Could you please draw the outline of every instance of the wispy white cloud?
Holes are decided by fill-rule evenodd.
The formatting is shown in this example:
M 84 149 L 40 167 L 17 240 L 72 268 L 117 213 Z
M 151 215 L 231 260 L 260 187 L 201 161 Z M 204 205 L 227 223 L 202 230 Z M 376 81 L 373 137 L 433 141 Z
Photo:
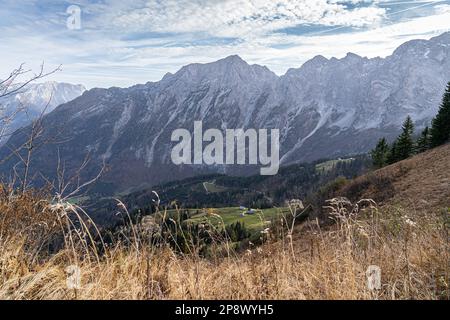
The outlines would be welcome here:
M 374 6 L 349 9 L 344 1 L 317 0 L 232 0 L 224 1 L 198 0 L 194 1 L 182 0 L 176 0 L 158 1 L 152 0 L 144 7 L 131 10 L 115 11 L 114 23 L 117 27 L 132 30 L 181 33 L 194 32 L 203 32 L 211 36 L 228 37 L 240 37 L 245 38 L 262 35 L 275 30 L 296 26 L 300 24 L 343 25 L 360 27 L 372 24 L 383 19 L 387 10 Z M 347 1 L 353 4 L 361 1 Z
M 23 9 L 13 0 L 5 0 L 5 5 L 0 10 L 0 51 L 2 55 L 0 77 L 21 62 L 28 62 L 32 67 L 44 60 L 50 67 L 63 64 L 63 71 L 54 76 L 56 80 L 83 83 L 89 86 L 127 86 L 137 83 L 159 80 L 165 72 L 174 72 L 183 65 L 194 62 L 210 62 L 231 54 L 239 54 L 250 63 L 264 64 L 281 75 L 290 67 L 297 67 L 317 54 L 340 57 L 351 51 L 369 57 L 389 55 L 402 42 L 416 38 L 428 38 L 448 30 L 450 18 L 450 0 L 441 1 L 333 0 L 218 0 L 137 0 L 133 1 L 117 0 L 56 2 L 51 0 L 28 0 Z M 66 30 L 65 25 L 65 8 L 74 2 L 82 8 L 82 30 Z

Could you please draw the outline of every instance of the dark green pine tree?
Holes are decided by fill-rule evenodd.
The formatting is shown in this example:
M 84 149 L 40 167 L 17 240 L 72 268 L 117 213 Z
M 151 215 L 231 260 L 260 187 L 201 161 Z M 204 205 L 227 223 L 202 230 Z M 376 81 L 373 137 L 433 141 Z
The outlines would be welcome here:
M 436 147 L 446 143 L 450 138 L 450 82 L 449 82 L 445 93 L 439 110 L 437 115 L 432 122 L 430 144 L 431 142 L 431 147 Z
M 371 151 L 371 155 L 373 163 L 374 168 L 381 168 L 388 164 L 388 160 L 387 162 L 390 149 L 389 151 L 389 146 L 385 138 L 381 138 L 374 149 Z
M 387 159 L 387 163 L 390 164 L 392 164 L 400 160 L 399 159 L 397 152 L 397 143 L 398 142 L 394 141 L 388 153 Z
M 397 162 L 408 158 L 413 155 L 414 151 L 414 143 L 413 139 L 414 125 L 410 116 L 404 121 L 402 128 L 402 132 L 398 138 L 396 142 L 396 154 Z
M 416 151 L 417 153 L 421 153 L 424 152 L 430 148 L 430 131 L 428 125 L 422 132 L 420 136 L 417 141 L 416 147 Z

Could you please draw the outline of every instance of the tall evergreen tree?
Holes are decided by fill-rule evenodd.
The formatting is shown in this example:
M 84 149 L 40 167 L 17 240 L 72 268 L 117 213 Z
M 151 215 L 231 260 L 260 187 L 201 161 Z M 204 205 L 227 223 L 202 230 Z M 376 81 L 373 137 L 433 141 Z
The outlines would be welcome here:
M 413 138 L 414 126 L 413 121 L 409 115 L 404 122 L 402 128 L 402 132 L 396 141 L 396 145 L 397 161 L 403 160 L 408 158 L 413 155 L 414 149 L 414 142 Z
M 416 150 L 417 153 L 421 153 L 424 152 L 430 148 L 430 131 L 428 125 L 422 132 L 420 136 L 417 141 Z
M 450 82 L 449 82 L 445 93 L 439 110 L 437 116 L 433 119 L 432 123 L 431 132 L 431 147 L 436 147 L 445 143 L 450 140 Z
M 389 146 L 385 138 L 381 138 L 374 149 L 371 151 L 371 155 L 373 163 L 374 168 L 380 168 L 384 167 L 387 163 L 389 152 Z
M 397 151 L 397 143 L 395 140 L 389 150 L 389 152 L 387 158 L 387 162 L 388 164 L 392 164 L 398 161 L 399 161 L 399 159 Z

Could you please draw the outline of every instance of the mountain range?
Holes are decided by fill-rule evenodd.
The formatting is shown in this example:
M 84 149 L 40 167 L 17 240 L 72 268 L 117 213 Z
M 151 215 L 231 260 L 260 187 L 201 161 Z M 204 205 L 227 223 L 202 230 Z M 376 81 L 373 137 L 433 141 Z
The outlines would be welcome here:
M 60 83 L 53 81 L 48 82 L 29 84 L 18 92 L 0 99 L 0 104 L 3 116 L 15 114 L 5 131 L 5 138 L 0 140 L 0 145 L 7 141 L 6 137 L 18 129 L 27 125 L 42 114 L 48 113 L 61 104 L 65 103 L 74 99 L 81 95 L 87 89 L 82 85 L 75 85 L 67 83 Z M 21 111 L 16 113 L 17 109 Z
M 238 56 L 231 56 L 212 63 L 187 65 L 174 74 L 167 73 L 161 81 L 136 85 L 128 88 L 90 89 L 72 101 L 60 105 L 42 119 L 44 132 L 40 139 L 47 141 L 57 137 L 57 142 L 45 144 L 34 151 L 31 170 L 34 176 L 57 177 L 56 169 L 63 164 L 66 175 L 74 174 L 82 166 L 82 179 L 89 179 L 96 176 L 104 163 L 107 169 L 102 176 L 100 186 L 105 192 L 114 193 L 202 174 L 217 173 L 240 175 L 255 173 L 257 168 L 252 166 L 222 165 L 218 166 L 190 165 L 175 166 L 171 161 L 171 135 L 174 129 L 184 128 L 192 131 L 194 122 L 202 119 L 204 129 L 266 128 L 280 130 L 280 153 L 282 165 L 368 152 L 382 135 L 391 140 L 397 135 L 406 116 L 410 115 L 418 128 L 428 125 L 438 109 L 446 85 L 450 78 L 450 32 L 428 40 L 415 40 L 404 43 L 386 58 L 367 58 L 351 53 L 340 59 L 317 56 L 297 68 L 290 69 L 282 76 L 277 75 L 264 66 L 250 65 Z M 11 149 L 23 145 L 32 128 L 28 127 L 14 133 L 5 146 L 0 149 L 0 159 L 8 159 L 0 166 L 0 173 L 7 177 L 18 162 L 17 157 L 9 157 Z

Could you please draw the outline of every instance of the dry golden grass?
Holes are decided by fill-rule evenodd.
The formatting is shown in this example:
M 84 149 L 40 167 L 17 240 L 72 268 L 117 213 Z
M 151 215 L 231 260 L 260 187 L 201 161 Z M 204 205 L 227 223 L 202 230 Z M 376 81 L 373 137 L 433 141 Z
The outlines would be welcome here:
M 241 254 L 230 252 L 226 257 L 205 259 L 195 254 L 181 255 L 174 252 L 168 246 L 152 247 L 139 237 L 135 237 L 131 246 L 118 243 L 99 254 L 90 242 L 93 237 L 87 230 L 68 225 L 63 212 L 74 210 L 70 205 L 43 201 L 31 194 L 19 198 L 5 192 L 0 199 L 1 216 L 0 233 L 0 299 L 449 299 L 449 269 L 448 212 L 430 212 L 424 216 L 392 207 L 379 211 L 371 201 L 364 201 L 354 205 L 340 199 L 329 202 L 329 210 L 336 223 L 325 231 L 314 221 L 310 221 L 259 247 L 253 247 Z M 366 270 L 371 264 L 381 267 L 382 289 L 372 291 L 367 288 Z M 68 289 L 66 267 L 77 264 L 81 271 L 81 288 Z M 54 226 L 59 226 L 64 238 L 64 247 L 53 254 L 48 253 L 48 241 L 55 232 Z M 17 219 L 6 218 L 15 212 Z
M 397 205 L 417 211 L 422 211 L 427 212 L 431 210 L 438 210 L 443 207 L 450 206 L 450 171 L 448 167 L 450 160 L 450 144 L 447 144 L 430 150 L 363 176 L 358 177 L 342 188 L 339 193 L 355 200 L 363 198 L 371 198 L 377 200 L 380 204 Z

